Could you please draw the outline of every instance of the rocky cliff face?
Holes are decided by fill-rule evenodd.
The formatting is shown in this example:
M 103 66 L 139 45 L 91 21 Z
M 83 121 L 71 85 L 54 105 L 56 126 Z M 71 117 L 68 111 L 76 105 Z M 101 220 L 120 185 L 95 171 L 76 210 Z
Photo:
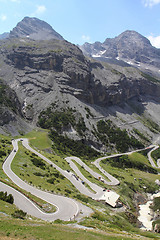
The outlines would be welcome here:
M 0 133 L 6 133 L 8 132 L 13 134 L 14 135 L 18 135 L 21 131 L 22 133 L 22 128 L 24 131 L 31 129 L 23 119 L 23 115 L 22 108 L 21 104 L 18 98 L 16 93 L 1 80 L 0 81 Z
M 0 101 L 1 107 L 7 107 L 11 109 L 11 110 L 17 114 L 21 115 L 22 117 L 21 105 L 15 92 L 16 91 L 14 91 L 9 87 L 0 79 Z
M 127 65 L 124 67 L 117 65 L 100 62 L 85 58 L 81 50 L 76 46 L 64 40 L 59 40 L 55 39 L 49 40 L 41 40 L 37 41 L 26 38 L 20 39 L 11 38 L 0 41 L 0 76 L 11 89 L 15 92 L 18 97 L 18 102 L 15 102 L 16 109 L 19 109 L 17 114 L 19 118 L 23 118 L 23 123 L 27 121 L 35 126 L 40 113 L 52 105 L 55 111 L 62 111 L 62 109 L 71 109 L 77 112 L 77 116 L 81 116 L 86 124 L 85 141 L 91 143 L 95 146 L 99 146 L 96 137 L 93 133 L 95 131 L 97 120 L 111 118 L 118 125 L 123 126 L 125 123 L 137 121 L 137 114 L 144 115 L 146 110 L 149 117 L 151 112 L 150 104 L 147 110 L 148 103 L 152 103 L 152 110 L 157 113 L 159 104 L 160 89 L 160 85 L 158 80 L 142 73 L 138 70 Z M 137 124 L 137 129 L 142 129 L 152 138 L 154 134 L 140 120 Z M 73 139 L 82 138 L 71 126 L 67 133 Z M 155 118 L 152 120 L 159 124 L 159 115 L 155 113 Z M 101 51 L 104 51 L 98 42 L 97 45 Z M 128 124 L 129 131 L 133 128 Z M 24 129 L 24 124 L 20 124 Z M 2 125 L 6 124 L 3 121 Z M 12 119 L 11 115 L 9 118 Z
M 42 77 L 42 72 L 44 72 L 48 75 L 52 76 L 52 78 L 57 80 L 61 93 L 68 93 L 85 102 L 91 104 L 96 104 L 102 106 L 106 106 L 120 104 L 134 97 L 139 98 L 139 96 L 146 94 L 150 95 L 159 96 L 159 85 L 147 80 L 141 75 L 137 73 L 137 79 L 133 78 L 132 76 L 128 77 L 121 73 L 114 71 L 100 64 L 92 64 L 85 59 L 81 51 L 75 46 L 65 41 L 53 40 L 55 41 L 43 42 L 35 43 L 31 41 L 27 41 L 24 43 L 18 42 L 16 47 L 13 43 L 9 51 L 9 49 L 2 50 L 3 54 L 5 51 L 5 61 L 7 65 L 14 66 L 15 70 L 21 73 L 19 83 L 25 87 L 29 84 L 33 84 L 41 87 L 44 93 L 50 93 L 53 89 L 54 81 L 45 83 L 39 79 Z M 34 82 L 32 78 L 33 74 L 40 77 Z M 7 41 L 10 46 L 12 41 Z M 19 76 L 15 75 L 16 81 Z

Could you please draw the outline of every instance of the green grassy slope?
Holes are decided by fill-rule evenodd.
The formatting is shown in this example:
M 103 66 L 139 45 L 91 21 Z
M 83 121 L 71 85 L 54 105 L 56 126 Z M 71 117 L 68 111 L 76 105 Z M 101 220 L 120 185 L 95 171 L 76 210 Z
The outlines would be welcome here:
M 17 239 L 80 239 L 138 239 L 137 234 L 141 236 L 141 239 L 159 239 L 160 235 L 152 233 L 143 232 L 138 229 L 136 221 L 137 216 L 134 199 L 134 195 L 138 192 L 145 197 L 145 191 L 150 192 L 156 191 L 157 187 L 154 182 L 157 178 L 158 175 L 150 173 L 133 168 L 122 168 L 114 167 L 107 161 L 101 163 L 102 167 L 111 174 L 118 178 L 120 181 L 120 186 L 106 187 L 115 191 L 121 195 L 121 201 L 128 207 L 128 211 L 116 211 L 110 207 L 101 202 L 97 202 L 80 194 L 70 182 L 62 177 L 57 171 L 46 164 L 42 167 L 34 165 L 32 159 L 35 157 L 23 147 L 20 142 L 19 149 L 12 164 L 12 169 L 22 178 L 34 185 L 54 192 L 78 199 L 83 203 L 92 208 L 96 212 L 91 216 L 84 219 L 79 223 L 84 226 L 94 228 L 89 230 L 79 230 L 68 226 L 64 226 L 65 223 L 61 222 L 57 225 L 57 223 L 46 223 L 42 221 L 32 220 L 32 221 L 27 218 L 26 220 L 17 220 L 12 218 L 11 215 L 15 210 L 15 205 L 11 206 L 4 202 L 0 201 L 0 236 L 8 236 Z M 64 169 L 68 169 L 69 166 L 62 157 L 55 155 L 55 154 L 52 148 L 52 143 L 48 136 L 47 131 L 34 131 L 23 137 L 28 137 L 31 145 L 58 165 Z M 128 156 L 130 161 L 137 161 L 144 164 L 149 165 L 147 158 L 138 152 Z M 12 149 L 9 141 L 8 143 L 8 147 L 1 142 L 0 146 L 6 149 L 7 153 Z M 84 161 L 91 167 L 92 159 Z M 6 179 L 5 176 L 0 169 L 1 178 Z M 84 173 L 89 180 L 92 178 L 84 171 Z M 54 178 L 54 184 L 53 184 L 47 180 Z M 1 160 L 1 167 L 4 158 L 2 155 Z M 95 166 L 92 167 L 95 171 Z M 7 140 L 11 140 L 8 137 Z

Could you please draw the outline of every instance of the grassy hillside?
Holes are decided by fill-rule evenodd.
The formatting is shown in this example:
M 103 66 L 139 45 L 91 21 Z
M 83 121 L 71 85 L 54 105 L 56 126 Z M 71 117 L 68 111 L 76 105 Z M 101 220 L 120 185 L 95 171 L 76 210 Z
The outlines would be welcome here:
M 72 225 L 67 225 L 67 222 L 57 223 L 48 223 L 43 221 L 39 221 L 32 219 L 27 218 L 23 220 L 15 219 L 10 215 L 15 212 L 16 208 L 12 205 L 8 203 L 4 203 L 4 202 L 0 200 L 1 211 L 0 212 L 0 239 L 4 239 L 8 240 L 15 239 L 25 239 L 32 240 L 30 239 L 43 240 L 60 240 L 58 239 L 65 240 L 75 239 L 80 240 L 105 240 L 103 239 L 110 240 L 131 240 L 129 239 L 135 240 L 140 238 L 144 240 L 155 239 L 159 239 L 157 234 L 147 233 L 142 233 L 142 236 L 140 237 L 141 232 L 130 233 L 114 229 L 114 225 L 112 228 L 108 228 L 106 223 L 104 221 L 104 217 L 100 219 L 100 213 L 96 220 L 97 214 L 94 215 L 93 221 L 89 220 L 88 224 L 91 228 L 82 229 L 74 228 L 74 224 Z M 104 230 L 99 231 L 99 228 Z M 103 225 L 102 223 L 103 220 Z
M 104 160 L 101 164 L 102 167 L 111 174 L 120 180 L 120 185 L 116 186 L 106 186 L 101 182 L 102 186 L 115 191 L 120 194 L 120 199 L 126 208 L 116 210 L 101 202 L 98 202 L 80 194 L 71 183 L 55 170 L 33 154 L 27 151 L 20 142 L 19 149 L 12 164 L 12 168 L 17 175 L 31 184 L 47 190 L 74 198 L 92 208 L 95 213 L 91 216 L 84 219 L 79 223 L 80 225 L 93 228 L 89 230 L 79 230 L 61 224 L 67 224 L 61 221 L 53 223 L 46 223 L 38 220 L 29 220 L 28 217 L 24 220 L 13 219 L 11 215 L 15 210 L 15 206 L 8 205 L 8 203 L 0 202 L 1 209 L 0 214 L 1 219 L 0 224 L 0 235 L 15 238 L 23 239 L 88 239 L 138 239 L 137 234 L 141 236 L 142 239 L 159 239 L 159 235 L 157 234 L 141 232 L 138 228 L 137 216 L 137 207 L 140 202 L 137 200 L 137 196 L 144 201 L 146 196 L 146 192 L 153 192 L 159 188 L 155 183 L 158 175 L 155 173 L 151 173 L 137 169 L 133 163 L 137 162 L 146 166 L 150 166 L 145 154 L 137 153 L 129 155 L 126 159 L 129 163 L 132 162 L 132 168 L 128 167 L 123 167 L 113 166 L 109 160 Z M 29 138 L 30 143 L 33 147 L 51 160 L 63 169 L 70 169 L 70 167 L 63 157 L 56 155 L 52 147 L 52 142 L 48 137 L 48 132 L 41 130 L 39 131 L 34 131 L 26 135 L 25 137 Z M 4 157 L 11 151 L 11 142 L 9 137 L 4 138 L 2 142 L 2 135 L 0 145 L 1 149 L 6 151 L 5 155 L 1 157 L 1 167 Z M 84 169 L 77 165 L 79 168 L 88 179 L 98 184 L 97 180 L 93 179 Z M 87 160 L 86 158 L 85 163 L 93 169 L 99 172 L 91 162 L 93 159 Z M 7 178 L 0 169 L 1 178 L 5 179 Z
M 17 210 L 14 205 L 4 202 L 0 200 L 0 204 L 1 208 L 0 215 L 1 220 L 0 223 L 0 239 L 9 239 L 7 240 L 14 239 L 41 239 L 50 240 L 52 239 L 57 240 L 61 239 L 62 240 L 66 239 L 89 240 L 93 239 L 100 240 L 104 239 L 108 240 L 112 239 L 117 240 L 121 240 L 123 237 L 123 240 L 136 239 L 140 239 L 137 237 L 137 233 L 129 233 L 122 231 L 114 229 L 114 227 L 108 228 L 106 223 L 104 223 L 104 217 L 100 216 L 103 214 L 94 214 L 93 221 L 89 220 L 88 225 L 93 228 L 90 228 L 83 230 L 74 227 L 74 225 L 71 226 L 67 225 L 67 222 L 63 222 L 58 224 L 56 223 L 47 223 L 43 221 L 39 221 L 32 219 L 27 218 L 23 220 L 18 219 L 14 219 L 11 215 Z M 143 240 L 152 239 L 158 239 L 158 235 L 149 233 L 143 233 Z M 99 231 L 99 228 L 104 230 Z

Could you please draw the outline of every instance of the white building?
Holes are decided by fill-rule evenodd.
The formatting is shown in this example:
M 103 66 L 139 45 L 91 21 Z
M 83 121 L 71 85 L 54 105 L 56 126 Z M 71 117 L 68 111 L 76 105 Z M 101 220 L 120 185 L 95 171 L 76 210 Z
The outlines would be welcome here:
M 117 193 L 110 190 L 106 190 L 100 198 L 99 200 L 105 201 L 106 203 L 113 207 L 116 207 L 118 202 L 118 200 L 120 196 L 120 195 L 117 194 Z

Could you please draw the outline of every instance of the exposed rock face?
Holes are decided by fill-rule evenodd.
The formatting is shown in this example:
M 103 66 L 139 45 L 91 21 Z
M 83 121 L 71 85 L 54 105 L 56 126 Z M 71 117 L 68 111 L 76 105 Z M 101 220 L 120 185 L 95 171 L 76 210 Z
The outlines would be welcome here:
M 10 32 L 9 37 L 12 38 L 28 38 L 36 40 L 45 40 L 56 39 L 63 40 L 63 37 L 54 30 L 53 29 L 49 24 L 43 21 L 36 18 L 25 17 L 22 21 L 18 23 L 16 27 Z
M 153 48 L 150 43 L 149 40 L 138 33 L 134 31 L 125 31 L 125 32 L 121 34 L 117 37 L 113 39 L 106 39 L 104 43 L 103 44 L 106 50 L 106 51 L 104 54 L 104 56 L 108 56 L 124 58 L 132 59 L 139 62 L 141 61 L 143 62 L 147 56 L 152 57 L 153 55 Z M 145 54 L 145 58 L 144 56 Z
M 151 45 L 149 40 L 140 34 L 134 31 L 130 31 L 128 30 L 119 35 L 119 36 L 112 39 L 111 38 L 107 38 L 104 42 L 105 43 L 96 42 L 93 44 L 86 43 L 80 47 L 84 53 L 84 54 L 98 59 L 104 61 L 111 62 L 115 60 L 117 64 L 121 64 L 120 59 L 129 64 L 146 71 L 146 72 L 153 71 L 157 71 L 157 75 L 160 67 L 160 49 L 157 49 Z
M 5 108 L 10 108 L 10 110 L 22 116 L 21 105 L 17 96 L 15 92 L 16 91 L 14 91 L 9 87 L 3 83 L 1 79 L 0 80 L 0 107 Z M 6 119 L 5 120 L 6 122 Z
M 21 70 L 22 75 L 21 76 L 20 84 L 23 85 L 34 84 L 29 74 L 36 74 L 41 78 L 42 76 L 41 72 L 45 71 L 47 75 L 50 74 L 54 78 L 56 78 L 60 88 L 61 93 L 68 93 L 73 95 L 79 99 L 91 104 L 96 104 L 102 106 L 106 106 L 120 104 L 134 97 L 138 98 L 142 95 L 146 94 L 150 95 L 159 96 L 160 91 L 159 86 L 147 80 L 139 74 L 136 80 L 132 77 L 127 77 L 123 74 L 116 72 L 113 74 L 108 70 L 109 75 L 106 79 L 107 69 L 100 64 L 95 65 L 88 62 L 84 57 L 81 51 L 75 46 L 65 41 L 62 42 L 57 40 L 47 42 L 39 42 L 38 47 L 37 47 L 36 43 L 27 41 L 27 43 L 19 43 L 18 47 L 14 47 L 7 51 L 5 62 L 10 65 L 14 65 L 15 69 Z M 48 93 L 52 91 L 53 83 L 46 82 L 45 84 L 36 81 L 34 85 L 40 86 L 44 93 Z M 113 79 L 116 78 L 116 81 Z
M 129 121 L 133 122 L 137 116 L 133 116 L 135 109 L 140 109 L 140 113 L 145 113 L 145 107 L 142 102 L 153 102 L 156 122 L 159 123 L 159 110 L 157 106 L 159 106 L 160 86 L 159 81 L 153 78 L 149 78 L 143 74 L 138 70 L 127 65 L 125 67 L 93 61 L 89 61 L 78 47 L 64 40 L 60 40 L 54 39 L 37 41 L 26 38 L 20 39 L 11 38 L 0 41 L 0 76 L 5 82 L 17 95 L 17 102 L 14 101 L 17 111 L 17 115 L 10 108 L 7 114 L 2 107 L 2 114 L 4 121 L 0 120 L 2 125 L 7 124 L 10 126 L 11 122 L 17 122 L 23 129 L 25 124 L 17 120 L 17 116 L 22 117 L 31 123 L 35 126 L 39 115 L 42 111 L 47 109 L 53 103 L 56 111 L 67 108 L 71 108 L 82 116 L 86 124 L 85 141 L 90 143 L 96 147 L 101 146 L 92 132 L 97 120 L 109 116 L 119 125 Z M 74 139 L 77 139 L 76 131 L 71 128 L 67 131 L 67 135 Z M 139 121 L 137 127 L 148 132 L 148 128 Z M 25 32 L 26 28 L 20 24 L 21 28 L 18 27 L 20 32 Z M 96 46 L 101 51 L 105 51 L 97 41 Z M 152 113 L 149 107 L 148 114 Z M 154 136 L 149 130 L 149 135 Z M 135 108 L 131 108 L 134 103 Z
M 22 107 L 18 98 L 16 94 L 11 88 L 7 86 L 0 80 L 0 133 L 2 133 L 3 134 L 8 132 L 13 135 L 18 135 L 23 128 L 24 132 L 27 130 L 31 130 L 31 127 L 22 119 L 23 115 L 22 111 Z
M 0 126 L 2 126 L 9 123 L 10 122 L 15 120 L 16 118 L 14 114 L 10 110 L 5 107 L 0 107 Z

